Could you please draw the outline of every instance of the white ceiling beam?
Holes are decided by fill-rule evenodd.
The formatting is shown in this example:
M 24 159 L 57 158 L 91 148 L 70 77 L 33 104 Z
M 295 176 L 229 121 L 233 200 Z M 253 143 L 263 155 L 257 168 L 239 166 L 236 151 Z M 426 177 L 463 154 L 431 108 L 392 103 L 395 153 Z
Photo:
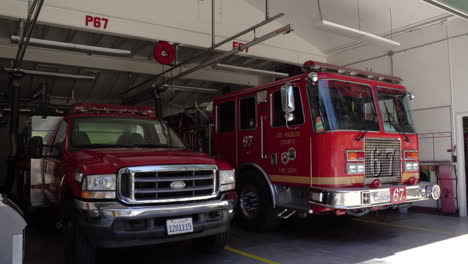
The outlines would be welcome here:
M 80 67 L 123 72 L 131 72 L 143 74 L 154 75 L 162 71 L 162 65 L 152 61 L 142 58 L 117 57 L 93 54 L 89 55 L 77 52 L 34 47 L 30 46 L 27 50 L 24 57 L 24 61 Z M 244 74 L 225 71 L 214 70 L 207 68 L 193 73 L 184 77 L 183 79 L 192 79 L 247 86 L 256 86 L 262 84 L 262 77 L 251 74 Z M 9 59 L 14 59 L 17 51 L 17 45 L 4 41 L 0 41 L 0 58 Z M 188 67 L 193 67 L 193 65 L 185 65 Z M 166 77 L 170 77 L 169 73 Z

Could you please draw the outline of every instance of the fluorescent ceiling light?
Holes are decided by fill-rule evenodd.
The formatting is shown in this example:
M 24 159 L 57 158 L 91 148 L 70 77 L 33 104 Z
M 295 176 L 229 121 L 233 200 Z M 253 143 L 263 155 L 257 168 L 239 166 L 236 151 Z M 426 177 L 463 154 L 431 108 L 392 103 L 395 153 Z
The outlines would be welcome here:
M 50 76 L 64 78 L 78 79 L 89 80 L 94 80 L 97 76 L 80 75 L 73 74 L 69 74 L 53 72 L 30 70 L 19 69 L 19 71 L 23 72 L 26 74 L 35 75 L 46 76 Z M 12 72 L 13 70 L 14 69 L 10 68 L 5 67 L 4 70 L 8 72 Z
M 271 71 L 256 69 L 231 65 L 221 64 L 217 64 L 216 63 L 215 68 L 226 70 L 230 70 L 248 73 L 271 76 L 282 78 L 288 77 L 289 75 L 290 74 L 279 72 Z
M 174 90 L 188 91 L 204 93 L 216 93 L 219 91 L 215 89 L 214 89 L 198 87 L 187 86 L 175 85 L 163 85 L 163 87 L 167 87 L 168 91 L 169 90 L 172 88 Z
M 109 48 L 86 45 L 71 43 L 55 41 L 39 39 L 34 38 L 30 38 L 29 43 L 29 44 L 33 44 L 47 46 L 63 48 L 73 49 L 93 52 L 113 54 L 120 55 L 130 55 L 131 51 L 130 50 L 126 50 Z M 20 36 L 11 36 L 11 40 L 17 42 L 20 40 Z
M 464 1 L 444 0 L 422 0 L 438 8 L 455 15 L 468 20 L 468 4 Z
M 373 44 L 384 47 L 388 49 L 392 49 L 400 46 L 400 43 L 386 38 L 381 37 L 377 35 L 366 32 L 353 28 L 334 23 L 326 20 L 321 20 L 322 23 L 321 27 L 329 31 L 351 38 L 355 39 L 368 44 Z

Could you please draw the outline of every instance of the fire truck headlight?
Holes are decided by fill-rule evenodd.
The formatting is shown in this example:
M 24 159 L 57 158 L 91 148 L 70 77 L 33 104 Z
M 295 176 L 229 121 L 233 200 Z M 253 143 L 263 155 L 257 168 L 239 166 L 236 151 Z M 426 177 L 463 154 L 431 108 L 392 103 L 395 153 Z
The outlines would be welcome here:
M 365 170 L 365 165 L 362 163 L 348 163 L 347 166 L 347 174 L 351 175 L 354 174 L 364 174 Z
M 419 163 L 417 162 L 405 162 L 404 167 L 406 172 L 407 171 L 418 171 L 419 169 Z
M 104 174 L 102 175 L 89 175 L 84 178 L 82 185 L 82 190 L 81 194 L 82 198 L 97 199 L 111 199 L 115 198 L 116 184 L 116 174 Z
M 439 186 L 437 185 L 429 185 L 425 187 L 426 191 L 426 197 L 430 198 L 431 196 L 434 200 L 438 200 L 440 197 L 440 195 L 441 191 Z
M 235 189 L 235 171 L 233 170 L 221 170 L 219 171 L 220 179 L 220 191 L 227 191 Z

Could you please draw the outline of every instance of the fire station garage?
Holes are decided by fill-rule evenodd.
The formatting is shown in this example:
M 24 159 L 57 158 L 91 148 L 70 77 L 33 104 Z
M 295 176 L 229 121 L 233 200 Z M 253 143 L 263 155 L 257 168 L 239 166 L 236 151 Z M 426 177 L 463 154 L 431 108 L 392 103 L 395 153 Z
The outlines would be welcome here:
M 195 263 L 442 263 L 468 263 L 464 251 L 468 239 L 467 201 L 468 139 L 468 5 L 466 0 L 132 0 L 1 0 L 0 5 L 0 138 L 0 249 L 0 264 Z

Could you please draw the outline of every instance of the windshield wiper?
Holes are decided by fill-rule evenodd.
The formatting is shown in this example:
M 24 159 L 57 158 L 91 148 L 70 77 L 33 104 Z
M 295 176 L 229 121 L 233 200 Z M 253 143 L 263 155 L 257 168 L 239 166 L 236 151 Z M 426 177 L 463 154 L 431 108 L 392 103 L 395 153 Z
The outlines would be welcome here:
M 389 124 L 394 127 L 399 134 L 404 136 L 406 142 L 410 143 L 410 140 L 408 136 L 402 132 L 402 129 L 399 123 L 400 122 L 397 122 L 393 123 L 390 119 L 391 116 L 388 109 L 386 102 L 385 101 L 383 102 L 386 110 Z
M 87 144 L 85 145 L 73 145 L 73 147 L 78 148 L 121 148 L 130 147 L 125 145 L 109 144 Z
M 156 148 L 154 147 L 159 148 L 170 148 L 171 146 L 167 144 L 133 144 L 129 146 L 134 147 L 151 147 Z
M 368 126 L 367 126 L 365 130 L 364 129 L 360 136 L 355 139 L 357 141 L 359 141 L 363 139 L 373 125 L 375 125 L 375 121 L 377 116 L 375 112 L 373 114 L 371 124 L 370 122 Z

